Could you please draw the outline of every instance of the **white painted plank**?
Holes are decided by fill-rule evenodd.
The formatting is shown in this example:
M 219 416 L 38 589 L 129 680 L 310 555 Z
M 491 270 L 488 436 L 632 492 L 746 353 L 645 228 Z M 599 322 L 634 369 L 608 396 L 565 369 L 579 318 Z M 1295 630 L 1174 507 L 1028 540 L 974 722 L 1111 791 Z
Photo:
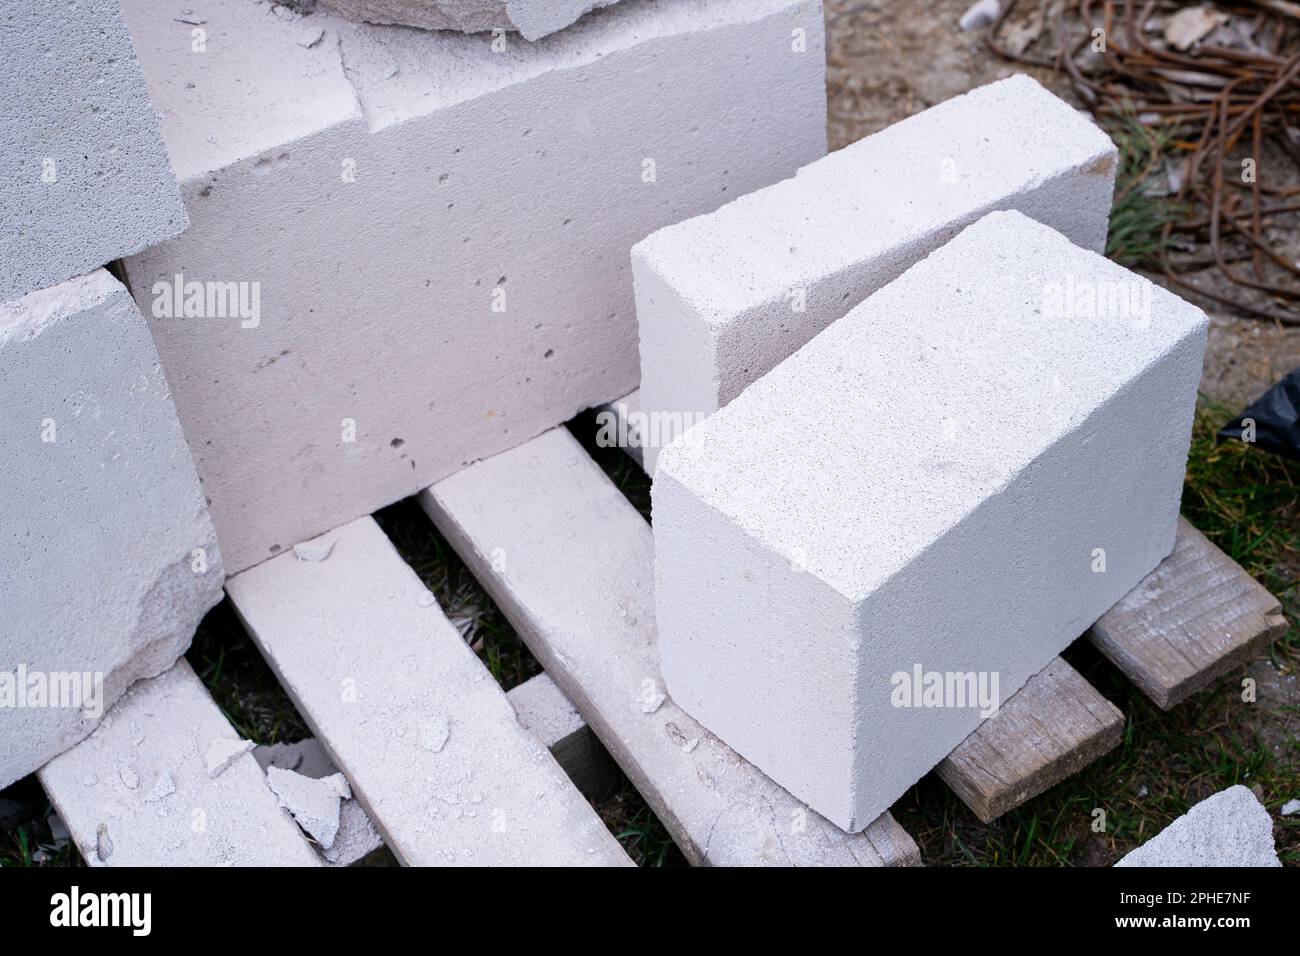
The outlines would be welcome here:
M 254 639 L 398 859 L 407 865 L 630 865 L 630 860 L 545 748 L 521 727 L 500 688 L 374 522 L 367 516 L 228 580 L 228 593 Z
M 189 665 L 183 659 L 160 676 L 135 684 L 107 715 L 93 735 L 47 764 L 37 775 L 86 862 L 92 866 L 319 866 L 318 856 L 265 783 L 265 776 L 249 750 L 212 777 L 206 756 L 214 741 L 238 741 L 238 736 Z
M 580 791 L 590 800 L 599 800 L 608 792 L 618 778 L 617 767 L 576 708 L 549 676 L 543 672 L 508 691 L 507 696 L 522 726 L 536 737 L 551 753 Z
M 563 427 L 467 468 L 420 494 L 421 504 L 477 576 L 558 685 L 565 691 L 694 864 L 728 865 L 906 865 L 920 862 L 915 843 L 887 812 L 860 834 L 847 834 L 809 810 L 662 696 L 653 612 L 653 543 L 649 527 L 570 434 Z

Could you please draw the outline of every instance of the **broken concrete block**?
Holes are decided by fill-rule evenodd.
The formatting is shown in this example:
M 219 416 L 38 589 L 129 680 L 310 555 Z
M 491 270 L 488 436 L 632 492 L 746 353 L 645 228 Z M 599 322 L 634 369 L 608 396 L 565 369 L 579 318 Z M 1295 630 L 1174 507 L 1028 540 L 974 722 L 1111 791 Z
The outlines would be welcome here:
M 126 261 L 132 288 L 148 314 L 232 573 L 412 493 L 467 465 L 632 390 L 639 374 L 628 249 L 648 232 L 786 176 L 826 150 L 821 6 L 814 0 L 624 1 L 540 44 L 516 43 L 498 54 L 480 37 L 368 26 L 321 13 L 289 24 L 245 0 L 192 0 L 208 34 L 206 54 L 190 53 L 186 30 L 151 0 L 126 0 L 127 15 L 151 90 L 168 107 L 162 126 L 193 224 L 182 237 Z M 308 48 L 297 43 L 307 19 L 327 37 Z
M 271 766 L 267 771 L 267 784 L 280 800 L 280 805 L 289 811 L 301 828 L 324 849 L 332 849 L 340 824 L 340 810 L 342 801 L 353 796 L 345 778 L 340 772 L 319 779 Z
M 806 166 L 792 178 L 737 199 L 713 213 L 663 228 L 632 248 L 641 368 L 640 398 L 650 426 L 643 435 L 645 468 L 652 475 L 659 450 L 684 429 L 722 406 L 862 300 L 990 210 L 1016 209 L 1058 230 L 1079 245 L 1100 252 L 1104 247 L 1116 162 L 1116 147 L 1100 129 L 1029 77 L 1017 75 L 944 102 Z
M 74 278 L 182 232 L 188 221 L 117 0 L 89 0 L 79 3 L 13 3 L 0 12 L 0 88 L 6 90 L 0 116 L 0 302 Z
M 1172 548 L 1207 324 L 1201 311 L 1019 213 L 993 213 L 908 270 L 663 451 L 653 486 L 657 618 L 665 683 L 673 701 L 799 798 L 849 832 L 870 822 L 1158 564 Z
M 1118 861 L 1116 867 L 1278 867 L 1282 865 L 1275 850 L 1271 817 L 1266 809 L 1248 788 L 1237 784 L 1198 803 L 1154 837 Z
M 25 775 L 85 737 L 132 682 L 166 671 L 186 649 L 201 618 L 221 597 L 223 570 L 204 499 L 147 326 L 126 290 L 104 270 L 0 304 L 0 499 L 5 503 L 0 524 L 0 788 Z
M 249 755 L 240 755 L 217 777 L 210 776 L 203 752 L 213 738 L 233 738 L 235 732 L 187 662 L 182 660 L 160 676 L 134 684 L 90 737 L 45 765 L 37 775 L 87 863 L 92 866 L 320 866 L 319 858 L 267 786 L 263 773 Z
M 351 797 L 349 784 L 349 794 L 340 804 L 337 829 L 331 845 L 317 847 L 318 852 L 327 863 L 338 866 L 349 866 L 361 863 L 367 864 L 387 855 L 382 838 L 364 809 L 356 799 Z M 328 753 L 316 738 L 312 737 L 297 742 L 262 745 L 255 748 L 254 757 L 267 774 L 274 768 L 293 771 L 297 774 L 317 780 L 331 777 L 339 773 Z
M 526 40 L 533 41 L 562 29 L 593 10 L 614 4 L 619 0 L 322 0 L 322 4 L 351 19 L 376 24 L 394 24 L 434 30 L 456 30 L 465 32 L 516 31 Z

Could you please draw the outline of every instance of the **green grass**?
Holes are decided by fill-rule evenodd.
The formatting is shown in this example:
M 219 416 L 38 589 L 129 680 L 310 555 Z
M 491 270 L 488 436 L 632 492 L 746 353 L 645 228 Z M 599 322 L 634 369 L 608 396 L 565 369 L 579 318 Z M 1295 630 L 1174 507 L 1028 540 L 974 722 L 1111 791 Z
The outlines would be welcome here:
M 1123 116 L 1110 121 L 1107 131 L 1119 149 L 1119 166 L 1116 172 L 1114 202 L 1111 209 L 1106 255 L 1124 266 L 1161 271 L 1162 231 L 1167 223 L 1176 221 L 1186 213 L 1185 207 L 1169 196 L 1151 196 L 1144 187 L 1151 181 L 1163 182 L 1167 156 L 1177 132 L 1168 126 L 1149 130 L 1131 116 Z M 1168 160 L 1181 169 L 1183 159 L 1175 157 Z
M 251 740 L 260 745 L 298 741 L 312 734 L 251 638 L 247 634 L 227 597 L 210 612 L 201 623 L 186 657 L 222 711 L 241 737 Z

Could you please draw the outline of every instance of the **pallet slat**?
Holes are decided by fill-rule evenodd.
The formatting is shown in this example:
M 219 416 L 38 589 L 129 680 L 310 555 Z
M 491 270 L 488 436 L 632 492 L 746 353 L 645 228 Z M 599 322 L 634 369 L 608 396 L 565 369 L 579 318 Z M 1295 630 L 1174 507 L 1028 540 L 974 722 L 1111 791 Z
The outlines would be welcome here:
M 936 773 L 985 824 L 1057 784 L 1117 746 L 1123 738 L 1124 715 L 1059 656 L 1028 682 L 938 765 Z
M 547 674 L 541 673 L 508 691 L 506 695 L 523 727 L 535 736 L 551 753 L 578 789 L 590 800 L 596 800 L 607 793 L 617 779 L 617 767 L 575 707 Z
M 573 438 L 563 427 L 467 468 L 420 494 L 420 502 L 555 680 L 574 703 L 668 829 L 692 864 L 915 865 L 920 857 L 914 842 L 887 812 L 861 834 L 846 834 L 805 807 L 665 698 L 660 680 L 653 609 L 653 540 L 648 525 Z
M 133 685 L 91 736 L 44 766 L 37 776 L 64 822 L 84 860 L 92 866 L 316 866 L 322 862 L 290 816 L 280 808 L 250 750 L 213 777 L 208 770 L 207 753 L 214 740 L 238 740 L 238 735 L 184 659 L 159 676 Z
M 227 582 L 228 593 L 254 640 L 399 860 L 407 865 L 631 865 L 629 858 L 543 746 L 521 726 L 502 691 L 371 517 L 364 518 L 335 530 L 305 547 L 306 561 L 290 552 L 236 575 Z
M 1183 518 L 1179 519 L 1174 550 L 1145 580 L 1102 617 L 1088 633 L 1095 646 L 1149 696 L 1161 709 L 1170 709 L 1241 664 L 1288 630 L 1277 599 Z

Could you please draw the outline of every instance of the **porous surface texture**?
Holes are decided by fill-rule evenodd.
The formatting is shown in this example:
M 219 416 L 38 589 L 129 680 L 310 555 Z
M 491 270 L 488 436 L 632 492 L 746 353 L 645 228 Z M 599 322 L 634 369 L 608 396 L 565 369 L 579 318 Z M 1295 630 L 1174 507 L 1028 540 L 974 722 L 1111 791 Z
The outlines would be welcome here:
M 14 2 L 0 8 L 0 89 L 4 89 L 0 120 L 0 302 L 71 279 L 182 232 L 188 221 L 141 72 L 116 0 L 82 0 L 76 3 Z
M 479 458 L 501 451 L 634 388 L 639 374 L 629 249 L 648 233 L 786 176 L 826 151 L 822 8 L 815 0 L 626 0 L 536 43 L 514 42 L 499 54 L 480 36 L 358 24 L 322 12 L 288 21 L 247 0 L 184 0 L 206 32 L 206 54 L 192 54 L 179 0 L 126 0 L 126 13 L 193 224 L 183 237 L 126 260 L 130 284 L 151 322 L 232 573 L 428 486 Z M 174 317 L 176 275 L 188 283 L 246 283 L 244 318 L 185 299 L 187 317 Z M 807 33 L 804 52 L 792 50 L 795 29 Z
M 807 165 L 791 178 L 739 198 L 711 213 L 663 228 L 635 246 L 632 253 L 639 331 L 642 409 L 654 413 L 710 414 L 868 296 L 988 211 L 1016 209 L 1060 231 L 1079 245 L 1100 252 L 1104 248 L 1116 163 L 1116 147 L 1090 120 L 1025 75 L 1017 75 L 951 99 Z M 652 474 L 663 441 L 645 450 L 647 468 Z
M 86 736 L 132 682 L 162 673 L 185 651 L 201 618 L 221 597 L 223 569 L 204 498 L 148 328 L 127 291 L 104 270 L 0 304 L 0 502 L 0 688 L 0 788 L 25 775 Z
M 853 831 L 875 818 L 980 724 L 982 708 L 957 702 L 955 681 L 946 707 L 910 694 L 913 672 L 997 677 L 1000 700 L 1008 698 L 1157 565 L 1172 550 L 1207 322 L 1198 309 L 1019 213 L 993 213 L 921 261 L 663 451 L 652 489 L 656 564 L 656 609 L 665 683 L 674 701 L 775 780 L 842 827 Z M 1074 290 L 1127 288 L 1150 305 L 1136 316 L 1054 316 L 1054 290 L 1062 284 Z
M 1247 787 L 1236 785 L 1201 801 L 1146 843 L 1129 853 L 1114 865 L 1121 867 L 1277 867 L 1282 866 L 1275 849 L 1271 817 L 1266 809 Z

